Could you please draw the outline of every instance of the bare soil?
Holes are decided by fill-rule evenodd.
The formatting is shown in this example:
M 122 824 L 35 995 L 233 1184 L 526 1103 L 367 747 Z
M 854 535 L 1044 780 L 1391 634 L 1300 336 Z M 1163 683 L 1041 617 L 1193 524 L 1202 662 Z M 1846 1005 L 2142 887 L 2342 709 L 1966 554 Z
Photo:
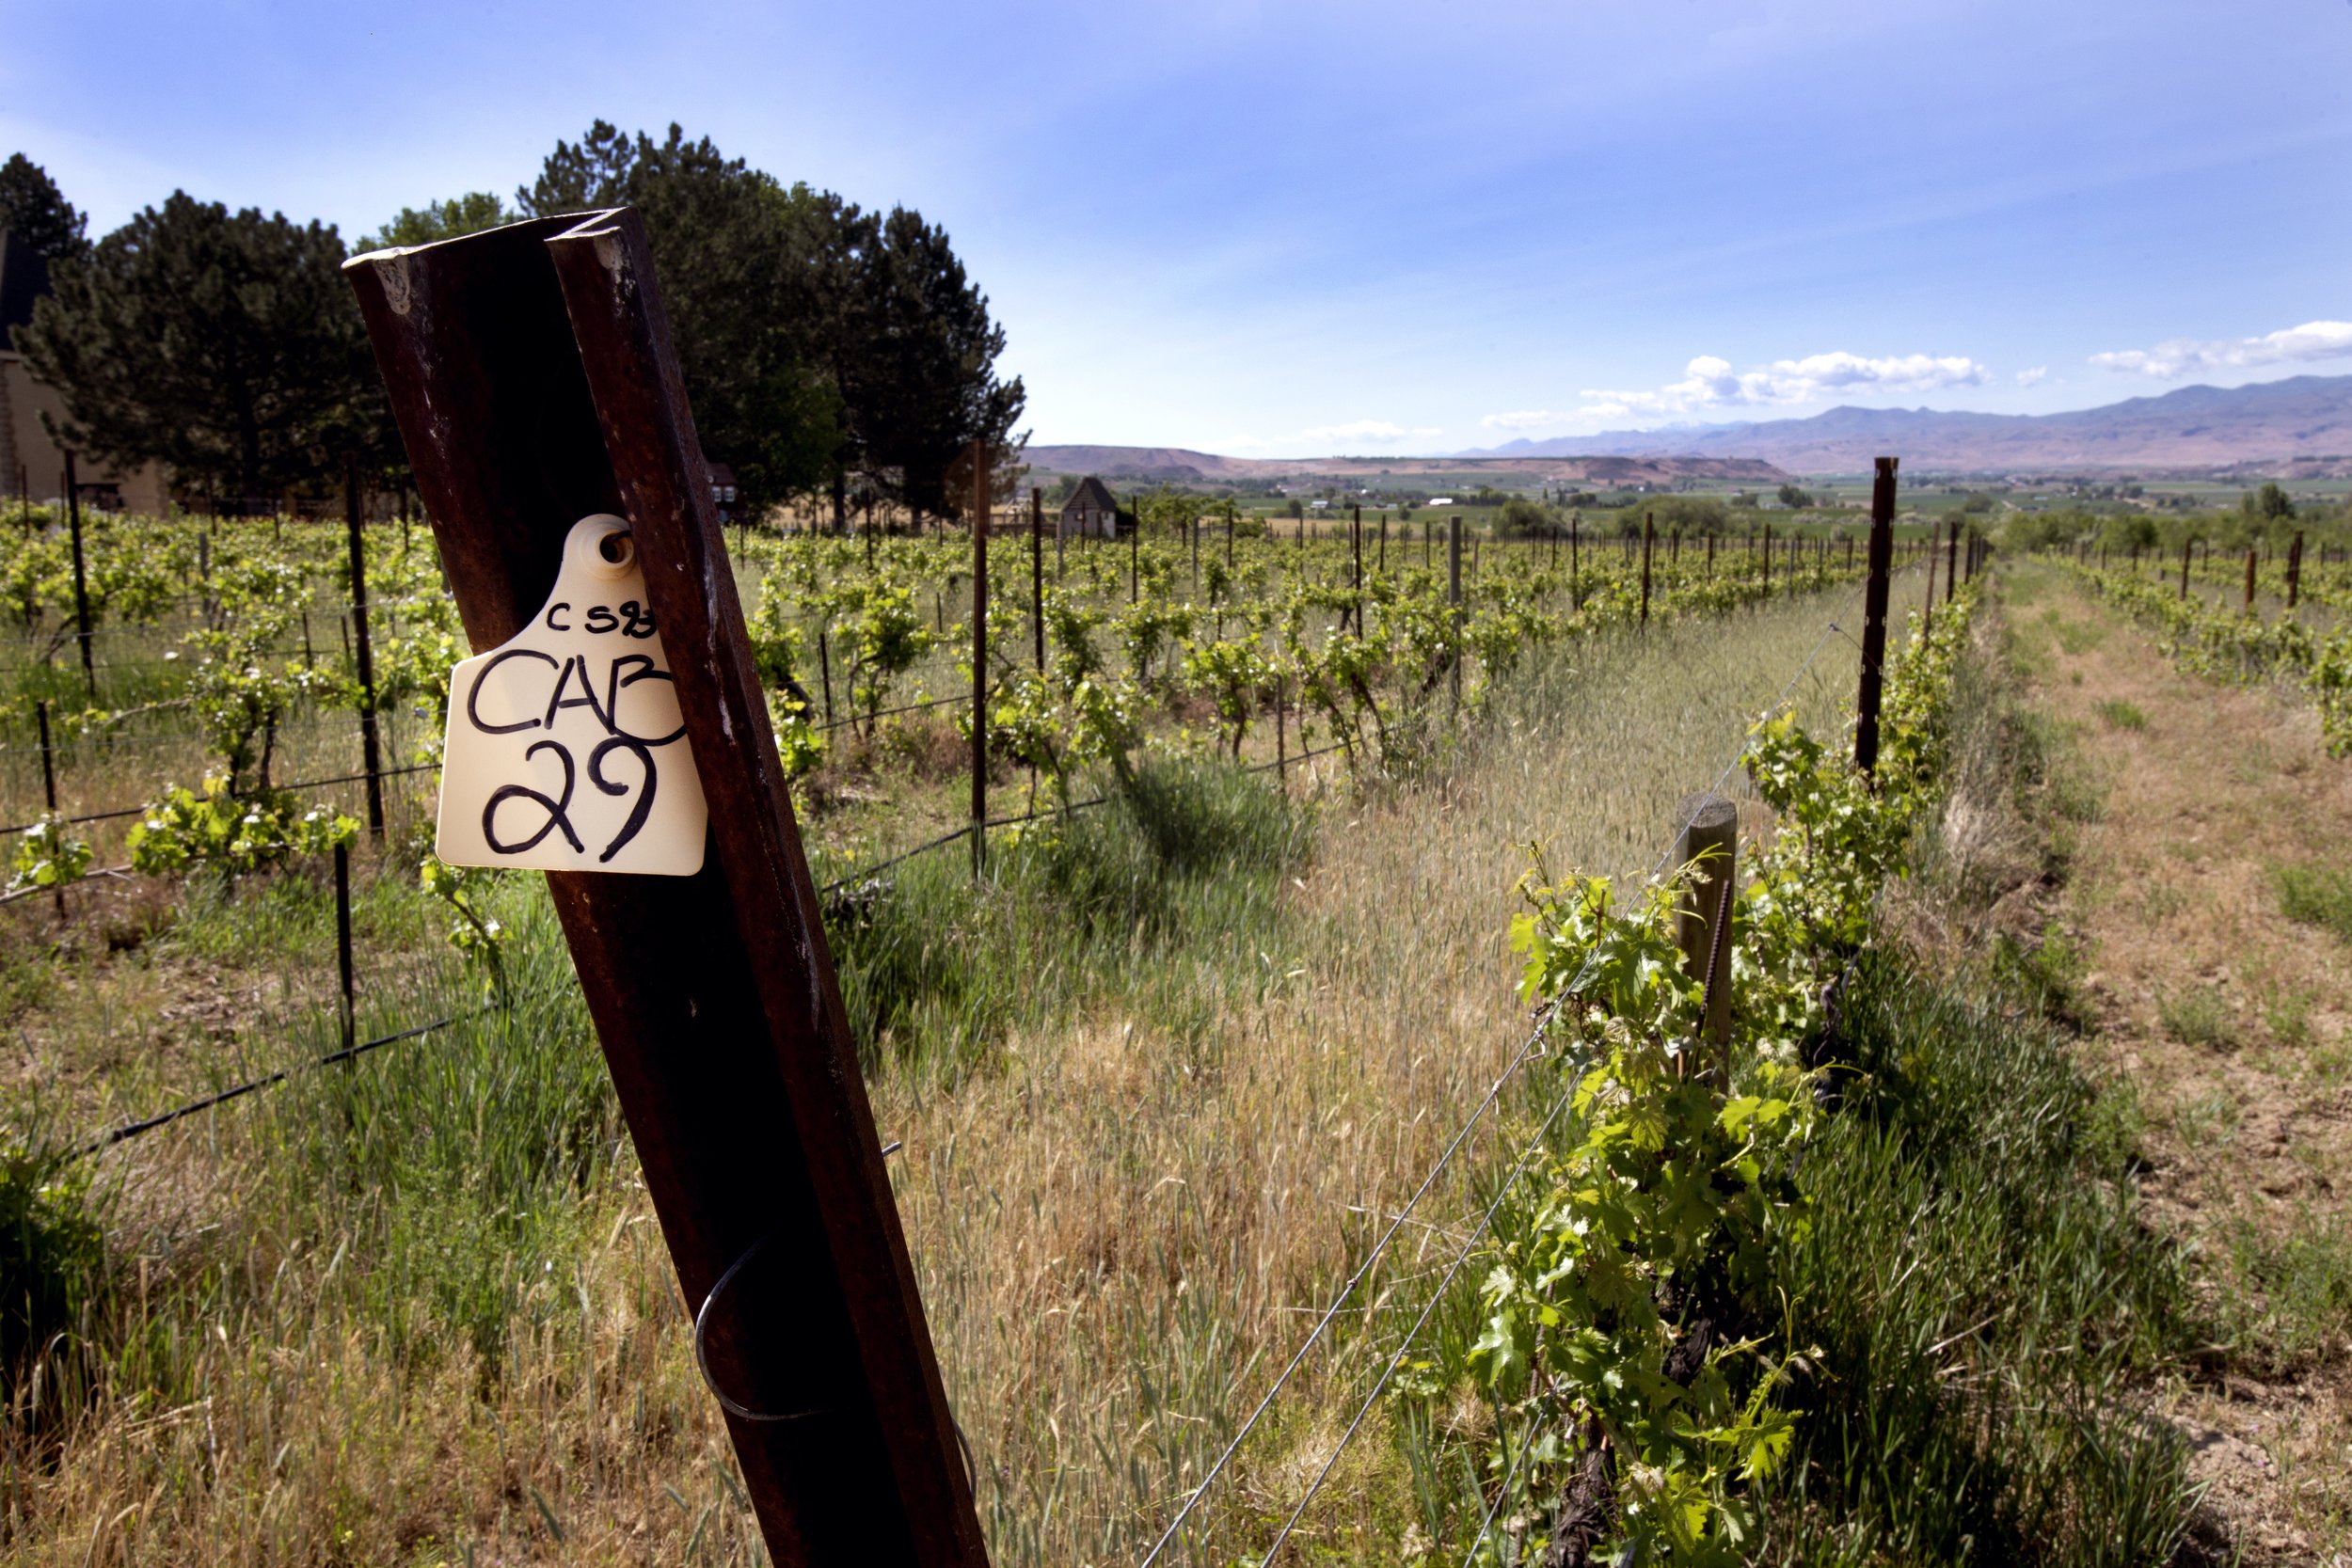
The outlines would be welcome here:
M 2154 1221 L 2183 1244 L 2216 1340 L 2198 1375 L 2161 1391 L 2157 1409 L 2190 1439 L 2208 1510 L 2249 1562 L 2352 1562 L 2352 946 L 2280 912 L 2279 867 L 2333 860 L 2352 835 L 2352 764 L 2327 757 L 2312 712 L 2288 693 L 2221 687 L 2179 672 L 2121 614 L 2052 583 L 2010 614 L 2035 704 L 2065 726 L 2104 794 L 2095 819 L 2079 827 L 2069 878 L 2054 902 L 2058 939 L 2080 953 L 2077 990 L 2090 1060 L 2114 1073 L 2139 1115 L 2143 1192 Z

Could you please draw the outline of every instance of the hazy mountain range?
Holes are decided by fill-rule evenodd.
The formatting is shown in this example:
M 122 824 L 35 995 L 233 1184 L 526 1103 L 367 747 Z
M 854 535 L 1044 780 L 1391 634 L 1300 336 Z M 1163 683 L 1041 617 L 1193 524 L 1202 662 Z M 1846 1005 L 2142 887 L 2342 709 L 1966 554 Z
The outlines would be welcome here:
M 1866 471 L 1877 454 L 1898 454 L 1907 468 L 1987 473 L 2288 467 L 2306 475 L 2328 465 L 2352 470 L 2352 376 L 2299 376 L 2232 388 L 2197 386 L 2089 409 L 2039 416 L 1840 406 L 1810 418 L 1514 441 L 1474 455 L 1505 458 L 1640 454 L 1754 457 L 1801 474 Z
M 2228 472 L 2297 478 L 2352 476 L 2352 376 L 2302 376 L 2231 388 L 2198 386 L 2082 410 L 2036 416 L 1842 406 L 1807 418 L 1511 441 L 1501 446 L 1435 457 L 1234 458 L 1170 448 L 1033 445 L 1025 455 L 1033 467 L 1047 473 L 1089 473 L 1131 480 L 1256 481 L 1305 476 L 1419 475 L 1470 479 L 1497 468 L 1541 475 L 1548 483 L 1613 486 L 1689 479 L 1772 483 L 1789 474 L 1863 473 L 1879 454 L 1899 455 L 1907 472 L 2043 475 L 2129 471 L 2146 475 Z
M 1445 456 L 1346 456 L 1272 459 L 1228 457 L 1186 449 L 1095 445 L 1032 445 L 1022 457 L 1040 475 L 1091 474 L 1111 481 L 1188 483 L 1237 482 L 1260 484 L 1286 479 L 1362 479 L 1382 476 L 1413 476 L 1440 484 L 1470 483 L 1502 473 L 1539 475 L 1544 483 L 1604 488 L 1668 485 L 1679 479 L 1776 484 L 1792 476 L 1769 464 L 1749 458 L 1612 455 L 1546 457 L 1512 453 L 1507 460 L 1472 454 Z

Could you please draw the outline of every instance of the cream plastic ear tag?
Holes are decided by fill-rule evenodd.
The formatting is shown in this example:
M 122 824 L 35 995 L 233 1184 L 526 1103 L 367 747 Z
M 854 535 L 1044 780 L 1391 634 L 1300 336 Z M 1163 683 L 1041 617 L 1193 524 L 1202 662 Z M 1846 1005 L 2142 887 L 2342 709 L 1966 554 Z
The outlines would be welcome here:
M 437 844 L 439 857 L 449 864 L 678 876 L 698 872 L 704 860 L 707 812 L 667 664 L 625 521 L 600 514 L 577 522 L 568 533 L 557 583 L 533 621 L 503 645 L 457 663 L 452 677 Z

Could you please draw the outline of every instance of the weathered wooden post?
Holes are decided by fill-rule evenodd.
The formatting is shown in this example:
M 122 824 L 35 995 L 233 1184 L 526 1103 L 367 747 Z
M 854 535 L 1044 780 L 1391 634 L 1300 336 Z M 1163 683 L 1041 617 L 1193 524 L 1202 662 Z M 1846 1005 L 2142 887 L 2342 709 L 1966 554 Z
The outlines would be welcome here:
M 1772 526 L 1768 523 L 1762 527 L 1761 579 L 1760 599 L 1769 604 L 1772 583 Z
M 2192 553 L 2194 546 L 2193 542 L 2185 539 L 2178 596 L 2182 601 L 2186 599 L 2188 593 Z
M 1581 612 L 1581 512 L 1572 512 L 1570 530 L 1570 548 L 1571 560 L 1570 585 L 1572 610 Z
M 2305 537 L 2300 530 L 2294 535 L 2289 550 L 2286 568 L 2286 608 L 2291 611 L 2296 608 L 2299 594 L 2299 579 Z
M 686 1300 L 697 1304 L 701 1361 L 720 1399 L 771 1557 L 780 1565 L 890 1564 L 901 1568 L 978 1568 L 987 1559 L 798 834 L 640 221 L 625 211 L 529 221 L 429 246 L 360 256 L 347 265 L 471 643 L 485 650 L 537 624 L 575 523 L 600 512 L 627 517 L 707 816 L 706 854 L 688 877 L 549 872 L 547 879 Z
M 1673 855 L 1676 865 L 1691 868 L 1677 905 L 1677 937 L 1686 973 L 1706 988 L 1701 1037 L 1710 1045 L 1727 1045 L 1730 1034 L 1730 988 L 1726 972 L 1730 923 L 1735 903 L 1738 814 L 1733 801 L 1718 794 L 1704 792 L 1687 797 L 1676 807 L 1677 836 Z
M 1959 577 L 1958 567 L 1959 550 L 1963 528 L 1960 518 L 1950 520 L 1947 558 L 1946 604 L 1950 604 L 1955 596 Z
M 2255 606 L 2257 557 L 2255 546 L 2249 546 L 2247 551 L 2244 578 L 2244 594 L 2242 614 L 2252 615 Z
M 84 544 L 78 492 L 75 453 L 70 449 L 63 451 L 65 489 L 68 510 L 76 615 L 76 636 L 87 690 L 94 703 L 95 682 L 91 620 L 87 595 Z
M 1854 751 L 1855 767 L 1867 777 L 1873 776 L 1878 756 L 1890 577 L 1894 547 L 1892 532 L 1898 458 L 1877 458 L 1866 569 L 1865 604 Z
M 970 448 L 973 582 L 972 705 L 971 717 L 971 793 L 970 811 L 973 871 L 977 878 L 985 869 L 987 812 L 987 725 L 986 721 L 988 578 L 987 547 L 991 504 L 990 458 L 985 442 L 975 440 Z
M 371 835 L 380 840 L 385 832 L 376 699 L 373 679 L 361 517 L 358 466 L 356 454 L 345 454 L 345 517 L 349 570 L 352 587 L 352 625 L 360 697 L 360 723 L 368 824 Z

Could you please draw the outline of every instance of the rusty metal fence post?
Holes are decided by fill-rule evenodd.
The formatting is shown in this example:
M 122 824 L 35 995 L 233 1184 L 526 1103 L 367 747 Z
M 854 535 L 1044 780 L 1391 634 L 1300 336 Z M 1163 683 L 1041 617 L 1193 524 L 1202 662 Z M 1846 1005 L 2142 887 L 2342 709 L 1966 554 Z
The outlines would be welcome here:
M 640 220 L 624 211 L 528 221 L 429 246 L 357 257 L 347 266 L 471 644 L 483 650 L 515 635 L 545 604 L 568 531 L 582 515 L 615 512 L 629 520 L 709 816 L 702 870 L 681 878 L 550 873 L 547 879 L 686 1301 L 697 1304 L 699 1341 L 771 1558 L 779 1564 L 979 1568 L 987 1558 L 801 843 Z

